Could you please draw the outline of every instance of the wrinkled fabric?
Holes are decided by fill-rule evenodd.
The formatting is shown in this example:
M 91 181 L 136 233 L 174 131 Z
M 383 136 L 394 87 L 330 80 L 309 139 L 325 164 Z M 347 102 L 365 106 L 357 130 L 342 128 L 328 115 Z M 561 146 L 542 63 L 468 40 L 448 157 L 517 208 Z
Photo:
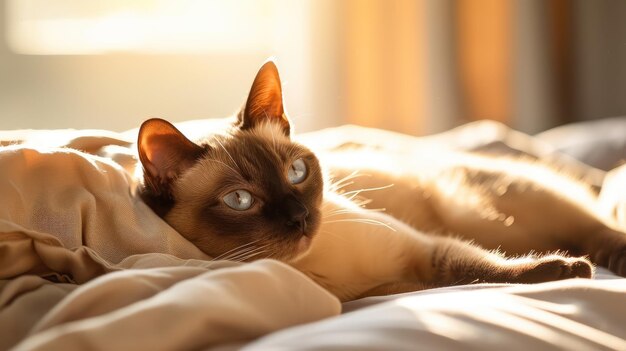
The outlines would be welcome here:
M 57 284 L 32 276 L 20 277 L 5 284 L 0 295 L 0 321 L 3 336 L 0 347 L 4 349 L 22 339 L 14 350 L 140 350 L 198 349 L 235 341 L 250 340 L 277 330 L 337 315 L 341 311 L 338 300 L 299 272 L 286 265 L 270 260 L 261 260 L 250 264 L 214 269 L 186 264 L 168 267 L 123 270 L 104 275 L 83 285 Z
M 597 280 L 571 279 L 562 281 L 531 285 L 507 286 L 482 284 L 473 286 L 455 287 L 376 298 L 378 304 L 368 308 L 362 307 L 371 303 L 360 301 L 346 303 L 346 309 L 356 310 L 338 317 L 273 333 L 242 348 L 247 351 L 276 350 L 425 350 L 626 350 L 626 279 Z
M 15 346 L 20 350 L 79 350 L 100 348 L 169 350 L 174 349 L 194 349 L 231 341 L 251 339 L 282 328 L 336 315 L 341 311 L 338 300 L 299 272 L 284 264 L 267 260 L 244 266 L 234 262 L 214 261 L 158 217 L 133 193 L 135 188 L 133 151 L 121 135 L 118 140 L 113 133 L 96 133 L 92 131 L 30 131 L 19 138 L 17 132 L 8 133 L 15 142 L 2 142 L 0 155 L 0 351 Z M 90 152 L 103 154 L 120 147 L 110 159 L 69 148 L 62 148 L 63 143 Z M 123 166 L 113 160 L 127 160 Z
M 622 346 L 624 336 L 614 325 L 624 321 L 624 311 L 626 291 L 623 278 L 609 285 L 588 280 L 535 285 L 532 291 L 485 287 L 500 290 L 484 297 L 451 293 L 427 298 L 423 295 L 388 296 L 386 304 L 366 308 L 334 319 L 342 309 L 337 299 L 299 272 L 280 262 L 263 260 L 248 264 L 213 260 L 170 227 L 133 194 L 136 184 L 135 130 L 124 133 L 67 130 L 0 132 L 0 223 L 0 350 L 63 350 L 112 349 L 116 350 L 235 349 L 246 345 L 251 349 L 417 349 L 416 342 L 423 346 L 473 346 L 478 349 L 501 349 L 513 342 L 544 348 L 547 344 L 528 330 L 548 330 L 552 345 L 598 349 Z M 478 124 L 425 139 L 350 125 L 303 135 L 299 140 L 320 152 L 347 147 L 368 147 L 395 153 L 426 145 L 463 149 L 521 154 L 538 158 L 555 155 L 544 145 L 527 136 L 493 124 Z M 611 172 L 602 195 L 605 213 L 624 222 L 624 171 Z M 604 173 L 564 157 L 559 164 L 599 185 L 603 181 Z M 194 138 L 224 121 L 195 121 L 179 125 L 182 131 Z M 511 328 L 512 323 L 521 323 L 521 328 Z

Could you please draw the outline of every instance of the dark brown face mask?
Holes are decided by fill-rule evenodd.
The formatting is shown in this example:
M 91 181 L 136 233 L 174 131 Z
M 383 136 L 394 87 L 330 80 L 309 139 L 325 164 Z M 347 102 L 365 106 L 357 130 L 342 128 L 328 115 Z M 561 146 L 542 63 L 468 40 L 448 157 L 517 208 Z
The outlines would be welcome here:
M 161 119 L 151 119 L 143 123 L 140 129 L 138 141 L 139 156 L 144 170 L 144 186 L 140 193 L 145 202 L 162 218 L 209 255 L 216 256 L 232 251 L 232 258 L 258 258 L 263 257 L 288 258 L 298 254 L 319 228 L 323 186 L 323 180 L 318 160 L 310 150 L 290 140 L 291 127 L 284 112 L 280 80 L 276 66 L 270 61 L 261 67 L 255 79 L 245 105 L 237 116 L 232 128 L 224 133 L 210 137 L 198 144 L 191 141 L 170 123 Z

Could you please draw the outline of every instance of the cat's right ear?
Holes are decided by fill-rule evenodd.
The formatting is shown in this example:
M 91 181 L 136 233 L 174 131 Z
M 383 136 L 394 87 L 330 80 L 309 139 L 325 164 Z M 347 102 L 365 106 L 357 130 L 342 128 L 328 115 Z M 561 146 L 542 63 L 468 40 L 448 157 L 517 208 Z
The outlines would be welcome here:
M 138 136 L 138 149 L 139 157 L 144 169 L 144 178 L 146 185 L 151 187 L 158 195 L 169 195 L 170 191 L 171 182 L 177 178 L 182 172 L 192 166 L 197 159 L 203 154 L 204 149 L 188 139 L 175 127 L 170 123 L 162 119 L 154 118 L 146 121 L 141 125 Z

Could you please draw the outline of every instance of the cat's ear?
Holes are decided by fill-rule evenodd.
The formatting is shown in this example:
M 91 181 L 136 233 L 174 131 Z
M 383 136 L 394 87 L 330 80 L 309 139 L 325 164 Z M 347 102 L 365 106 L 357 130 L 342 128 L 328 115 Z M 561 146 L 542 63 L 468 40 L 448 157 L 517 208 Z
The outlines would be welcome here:
M 255 78 L 245 105 L 238 116 L 240 128 L 245 129 L 253 128 L 258 125 L 265 122 L 274 122 L 280 125 L 287 136 L 290 134 L 290 126 L 289 121 L 284 111 L 281 83 L 277 67 L 272 61 L 267 61 L 259 70 Z
M 138 136 L 138 147 L 139 157 L 144 169 L 144 177 L 147 184 L 155 191 L 159 194 L 168 194 L 170 190 L 171 181 L 175 179 L 185 170 L 192 166 L 197 159 L 203 154 L 204 149 L 188 139 L 175 127 L 170 123 L 162 119 L 154 118 L 146 121 L 141 125 Z

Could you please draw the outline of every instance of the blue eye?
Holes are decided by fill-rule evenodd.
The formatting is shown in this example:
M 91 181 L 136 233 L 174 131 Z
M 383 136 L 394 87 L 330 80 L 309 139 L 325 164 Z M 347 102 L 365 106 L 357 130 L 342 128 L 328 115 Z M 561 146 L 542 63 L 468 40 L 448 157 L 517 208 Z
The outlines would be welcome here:
M 223 200 L 226 205 L 235 210 L 242 211 L 249 209 L 252 205 L 254 201 L 252 195 L 248 191 L 242 190 L 236 190 L 224 196 Z
M 288 171 L 288 177 L 289 181 L 293 184 L 298 184 L 302 182 L 306 178 L 307 172 L 307 168 L 305 163 L 301 158 L 294 161 L 290 167 Z

